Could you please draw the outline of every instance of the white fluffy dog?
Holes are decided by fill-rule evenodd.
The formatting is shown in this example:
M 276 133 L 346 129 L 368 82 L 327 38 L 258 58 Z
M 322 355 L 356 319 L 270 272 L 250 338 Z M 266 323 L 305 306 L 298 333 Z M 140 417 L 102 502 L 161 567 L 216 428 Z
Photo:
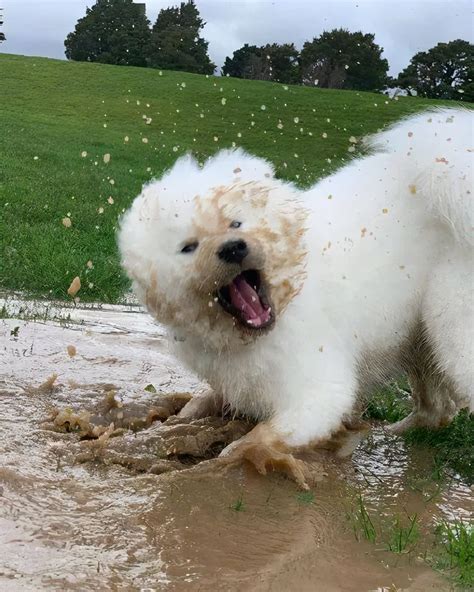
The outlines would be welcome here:
M 178 356 L 212 387 L 212 393 L 189 403 L 183 414 L 190 416 L 206 414 L 215 394 L 236 411 L 262 421 L 252 432 L 223 452 L 250 459 L 262 472 L 269 466 L 282 468 L 304 486 L 303 466 L 290 455 L 292 450 L 330 437 L 352 413 L 357 400 L 378 385 L 407 371 L 413 390 L 415 410 L 397 429 L 418 425 L 439 426 L 449 421 L 460 407 L 474 408 L 474 328 L 472 136 L 473 111 L 445 109 L 414 116 L 369 140 L 370 153 L 304 191 L 275 178 L 270 163 L 237 150 L 221 152 L 200 167 L 191 156 L 182 157 L 162 179 L 146 185 L 122 220 L 119 241 L 123 264 L 140 299 L 156 319 L 167 326 Z

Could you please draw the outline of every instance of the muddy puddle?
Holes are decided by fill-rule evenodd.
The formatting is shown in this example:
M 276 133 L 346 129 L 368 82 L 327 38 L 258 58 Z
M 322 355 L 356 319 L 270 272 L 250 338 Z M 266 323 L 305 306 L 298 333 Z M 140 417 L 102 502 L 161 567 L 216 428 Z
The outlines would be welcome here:
M 427 564 L 426 557 L 433 551 L 431 534 L 437 521 L 473 517 L 472 490 L 455 477 L 448 484 L 429 481 L 430 463 L 425 454 L 406 450 L 401 439 L 388 435 L 378 426 L 349 459 L 341 460 L 321 451 L 306 461 L 323 465 L 326 477 L 309 492 L 302 492 L 280 475 L 261 476 L 248 466 L 223 467 L 214 458 L 224 446 L 252 427 L 240 419 L 209 418 L 195 422 L 179 420 L 173 415 L 201 385 L 169 355 L 163 331 L 135 306 L 68 308 L 8 300 L 7 311 L 36 319 L 7 318 L 0 321 L 0 590 L 5 591 L 78 590 L 147 591 L 273 591 L 370 592 L 451 590 L 451 583 Z M 420 536 L 416 548 L 401 554 L 389 553 L 386 540 L 367 541 L 361 532 L 360 500 L 376 524 L 416 514 Z

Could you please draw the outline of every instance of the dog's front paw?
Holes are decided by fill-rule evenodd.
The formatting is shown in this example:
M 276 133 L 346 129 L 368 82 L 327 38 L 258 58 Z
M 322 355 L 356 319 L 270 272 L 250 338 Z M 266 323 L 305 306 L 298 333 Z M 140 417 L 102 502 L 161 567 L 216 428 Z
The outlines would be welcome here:
M 225 462 L 231 463 L 245 461 L 250 462 L 260 474 L 266 475 L 269 470 L 281 472 L 297 483 L 299 487 L 305 490 L 309 489 L 308 481 L 310 477 L 309 469 L 303 461 L 297 459 L 289 452 L 285 451 L 286 446 L 276 437 L 270 426 L 266 424 L 260 424 L 248 434 L 239 440 L 233 442 L 221 452 L 220 457 Z

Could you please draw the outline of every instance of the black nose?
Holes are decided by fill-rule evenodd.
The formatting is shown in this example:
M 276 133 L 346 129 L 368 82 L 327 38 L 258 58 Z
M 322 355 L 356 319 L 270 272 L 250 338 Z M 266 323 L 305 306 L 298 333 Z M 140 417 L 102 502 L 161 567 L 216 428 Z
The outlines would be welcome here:
M 220 259 L 228 263 L 241 263 L 248 254 L 248 248 L 246 242 L 240 239 L 238 240 L 231 240 L 224 243 L 221 247 L 217 254 Z

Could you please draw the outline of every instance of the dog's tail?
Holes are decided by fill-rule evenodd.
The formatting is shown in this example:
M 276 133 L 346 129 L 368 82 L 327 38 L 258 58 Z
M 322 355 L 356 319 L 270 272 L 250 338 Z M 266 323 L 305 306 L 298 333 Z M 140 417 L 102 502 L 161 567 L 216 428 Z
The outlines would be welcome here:
M 373 149 L 396 153 L 405 166 L 408 159 L 410 167 L 415 173 L 416 182 L 410 187 L 413 194 L 427 199 L 434 217 L 449 227 L 458 242 L 474 247 L 474 188 L 473 183 L 474 133 L 474 110 L 459 108 L 445 108 L 427 111 L 398 123 L 390 129 L 374 136 L 368 140 L 367 145 Z

